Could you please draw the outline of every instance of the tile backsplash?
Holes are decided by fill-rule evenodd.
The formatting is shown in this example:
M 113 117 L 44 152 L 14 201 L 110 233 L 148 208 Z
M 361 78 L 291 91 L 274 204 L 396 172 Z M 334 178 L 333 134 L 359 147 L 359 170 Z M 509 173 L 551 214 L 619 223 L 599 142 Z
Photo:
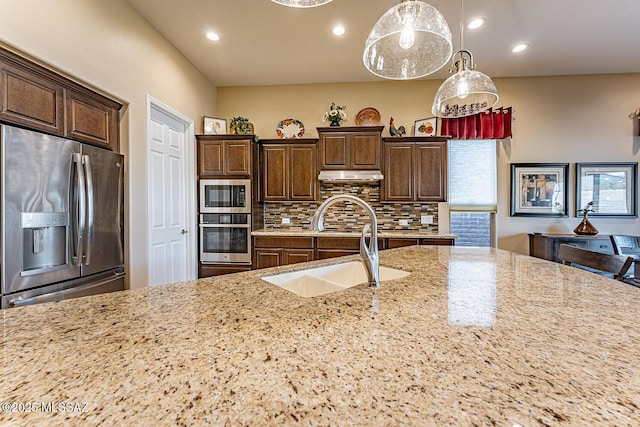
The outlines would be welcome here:
M 360 198 L 369 204 L 376 213 L 379 231 L 416 231 L 428 233 L 438 233 L 438 203 L 380 203 L 381 188 L 379 183 L 372 184 L 364 183 L 321 183 L 321 200 L 323 201 L 336 194 L 351 194 Z M 320 202 L 264 202 L 264 224 L 266 229 L 287 229 L 292 230 L 309 228 L 312 216 L 319 206 Z M 368 222 L 368 215 L 360 206 L 347 202 L 343 202 L 330 207 L 326 213 L 324 223 L 326 230 L 337 231 L 360 231 L 364 224 Z M 421 215 L 433 215 L 433 224 L 421 224 Z M 400 220 L 407 220 L 407 225 L 400 225 Z M 289 219 L 289 223 L 283 224 L 283 218 Z

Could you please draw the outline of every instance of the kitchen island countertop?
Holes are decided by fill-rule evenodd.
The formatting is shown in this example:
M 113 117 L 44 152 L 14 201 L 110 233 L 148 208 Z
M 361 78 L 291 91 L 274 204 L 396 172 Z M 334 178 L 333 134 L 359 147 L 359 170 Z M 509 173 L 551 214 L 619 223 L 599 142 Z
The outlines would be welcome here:
M 365 425 L 370 426 L 409 425 L 597 425 L 636 426 L 640 421 L 640 289 L 550 261 L 495 249 L 440 246 L 413 246 L 380 252 L 381 265 L 411 272 L 408 277 L 384 283 L 378 291 L 362 285 L 315 298 L 302 298 L 260 280 L 262 275 L 304 268 L 302 264 L 214 277 L 181 283 L 6 310 L 1 313 L 0 352 L 2 364 L 0 425 Z M 308 264 L 319 265 L 359 259 L 352 256 Z

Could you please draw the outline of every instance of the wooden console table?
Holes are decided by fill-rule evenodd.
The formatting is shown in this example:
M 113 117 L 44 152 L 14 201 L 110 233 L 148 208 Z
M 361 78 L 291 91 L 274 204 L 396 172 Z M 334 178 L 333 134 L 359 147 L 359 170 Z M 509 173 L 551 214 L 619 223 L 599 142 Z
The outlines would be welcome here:
M 603 253 L 613 253 L 613 249 L 609 235 L 600 234 L 593 236 L 583 236 L 572 234 L 553 234 L 531 233 L 529 236 L 529 255 L 540 258 L 556 262 L 560 262 L 557 257 L 560 245 L 565 244 Z

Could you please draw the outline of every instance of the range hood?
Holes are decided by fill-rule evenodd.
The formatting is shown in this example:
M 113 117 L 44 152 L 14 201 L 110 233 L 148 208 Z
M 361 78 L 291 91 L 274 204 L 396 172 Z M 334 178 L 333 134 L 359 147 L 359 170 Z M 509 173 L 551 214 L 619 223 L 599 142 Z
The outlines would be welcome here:
M 320 181 L 331 182 L 368 182 L 379 181 L 383 179 L 383 173 L 379 170 L 322 170 L 319 174 L 318 178 Z

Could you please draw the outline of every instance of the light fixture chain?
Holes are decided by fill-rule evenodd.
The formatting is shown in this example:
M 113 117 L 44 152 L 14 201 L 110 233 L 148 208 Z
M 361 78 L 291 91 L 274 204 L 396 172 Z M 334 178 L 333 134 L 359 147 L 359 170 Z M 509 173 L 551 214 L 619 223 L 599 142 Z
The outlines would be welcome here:
M 464 17 L 463 4 L 463 0 L 461 0 L 460 3 L 461 4 L 460 9 L 461 13 L 460 14 L 460 44 L 460 50 L 464 50 Z

